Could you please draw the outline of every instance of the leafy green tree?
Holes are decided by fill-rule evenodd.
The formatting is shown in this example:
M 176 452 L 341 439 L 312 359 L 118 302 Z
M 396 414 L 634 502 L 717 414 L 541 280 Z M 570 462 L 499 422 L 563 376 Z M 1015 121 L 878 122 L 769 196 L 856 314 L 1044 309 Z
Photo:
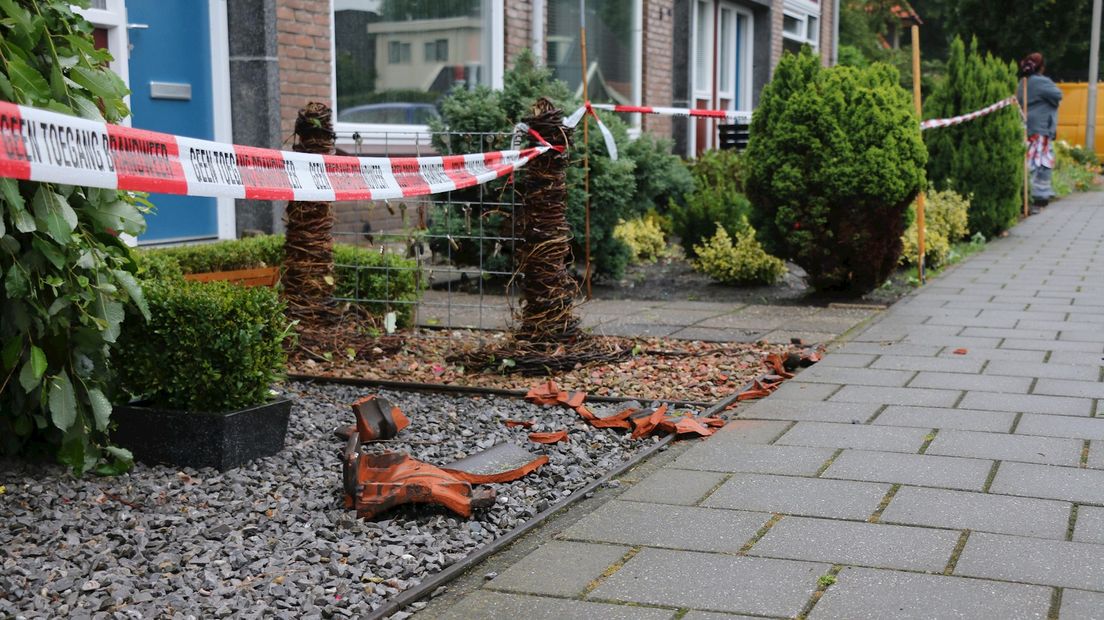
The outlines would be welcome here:
M 924 137 L 929 151 L 928 176 L 937 189 L 951 189 L 970 198 L 969 229 L 992 238 L 1016 222 L 1022 204 L 1021 191 L 1023 179 L 1023 139 L 1020 119 L 1013 109 L 1000 111 L 956 126 L 927 130 Z M 1012 95 L 1016 87 L 1015 66 L 987 54 L 982 57 L 977 40 L 972 41 L 968 51 L 960 38 L 956 38 L 951 45 L 946 77 L 924 103 L 925 118 L 945 118 L 973 111 Z
M 109 190 L 0 179 L 0 450 L 0 454 L 52 454 L 79 474 L 91 469 L 106 473 L 121 472 L 130 466 L 130 453 L 110 446 L 107 437 L 111 407 L 108 390 L 110 348 L 119 336 L 125 304 L 131 301 L 148 316 L 140 289 L 132 274 L 134 265 L 127 245 L 117 237 L 121 233 L 136 235 L 144 230 L 143 202 L 130 194 Z M 121 80 L 107 68 L 109 53 L 94 48 L 91 26 L 71 10 L 72 0 L 0 0 L 0 100 L 116 123 L 128 114 L 123 98 L 127 91 Z
M 815 289 L 860 295 L 882 284 L 894 269 L 902 250 L 900 237 L 905 228 L 907 208 L 923 186 L 926 155 L 909 93 L 900 87 L 896 69 L 878 62 L 863 70 L 851 67 L 822 68 L 818 59 L 807 48 L 797 55 L 784 55 L 771 82 L 764 89 L 753 119 L 747 156 L 748 168 L 747 191 L 753 206 L 753 225 L 770 254 L 790 258 L 807 272 Z

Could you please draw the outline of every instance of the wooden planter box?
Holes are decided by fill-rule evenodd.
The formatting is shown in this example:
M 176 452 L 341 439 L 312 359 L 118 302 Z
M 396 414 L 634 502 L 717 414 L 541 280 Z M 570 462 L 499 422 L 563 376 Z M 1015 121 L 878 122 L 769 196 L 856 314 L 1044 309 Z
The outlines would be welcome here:
M 279 267 L 262 267 L 260 268 L 192 274 L 185 275 L 184 279 L 202 282 L 219 281 L 228 281 L 248 287 L 263 286 L 270 287 L 275 286 L 279 278 Z
M 205 413 L 165 410 L 134 404 L 114 407 L 112 417 L 118 426 L 110 437 L 120 446 L 131 450 L 137 460 L 153 464 L 167 464 L 191 468 L 212 467 L 222 471 L 240 466 L 254 459 L 276 454 L 283 449 L 292 402 L 287 399 L 278 399 L 268 403 L 226 413 Z

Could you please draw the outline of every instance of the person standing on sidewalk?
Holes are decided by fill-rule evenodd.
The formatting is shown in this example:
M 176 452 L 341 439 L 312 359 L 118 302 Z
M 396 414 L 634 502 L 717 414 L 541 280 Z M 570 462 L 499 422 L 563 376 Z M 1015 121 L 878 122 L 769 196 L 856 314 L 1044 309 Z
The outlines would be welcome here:
M 1052 80 L 1044 75 L 1045 63 L 1043 56 L 1039 52 L 1028 54 L 1020 63 L 1020 78 L 1026 78 L 1027 94 L 1027 108 L 1028 162 L 1030 173 L 1033 203 L 1036 208 L 1046 206 L 1055 195 L 1051 185 L 1051 179 L 1056 160 L 1052 142 L 1056 137 L 1058 107 L 1062 99 L 1062 93 Z M 1024 98 L 1023 83 L 1021 79 L 1017 95 L 1022 109 Z

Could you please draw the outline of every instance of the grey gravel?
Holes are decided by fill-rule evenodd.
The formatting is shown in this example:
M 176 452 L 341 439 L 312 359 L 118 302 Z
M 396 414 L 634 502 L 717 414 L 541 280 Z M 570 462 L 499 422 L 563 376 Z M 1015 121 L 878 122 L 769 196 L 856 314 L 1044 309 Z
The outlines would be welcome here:
M 434 506 L 401 507 L 371 521 L 358 519 L 342 505 L 340 454 L 344 444 L 332 431 L 353 421 L 348 404 L 372 390 L 339 385 L 290 383 L 282 389 L 296 400 L 283 452 L 225 473 L 139 464 L 128 474 L 113 478 L 74 479 L 58 466 L 0 461 L 0 548 L 0 616 L 51 617 L 354 617 L 365 614 L 506 533 L 654 443 L 657 439 L 632 440 L 616 431 L 593 429 L 567 408 L 541 407 L 510 398 L 377 391 L 401 407 L 413 423 L 394 440 L 375 444 L 372 449 L 404 451 L 429 463 L 444 464 L 507 440 L 550 458 L 548 465 L 522 480 L 495 486 L 497 502 L 466 520 Z M 551 445 L 529 443 L 527 432 L 568 429 L 570 441 Z M 505 419 L 535 420 L 532 429 L 505 427 Z

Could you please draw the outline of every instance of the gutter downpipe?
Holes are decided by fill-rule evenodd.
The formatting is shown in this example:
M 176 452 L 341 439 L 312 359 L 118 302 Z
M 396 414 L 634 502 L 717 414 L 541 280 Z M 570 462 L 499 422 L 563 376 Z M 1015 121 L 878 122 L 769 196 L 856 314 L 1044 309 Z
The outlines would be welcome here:
M 832 48 L 830 62 L 830 66 L 835 66 L 838 64 L 839 42 L 840 0 L 834 0 L 833 17 L 833 31 Z

